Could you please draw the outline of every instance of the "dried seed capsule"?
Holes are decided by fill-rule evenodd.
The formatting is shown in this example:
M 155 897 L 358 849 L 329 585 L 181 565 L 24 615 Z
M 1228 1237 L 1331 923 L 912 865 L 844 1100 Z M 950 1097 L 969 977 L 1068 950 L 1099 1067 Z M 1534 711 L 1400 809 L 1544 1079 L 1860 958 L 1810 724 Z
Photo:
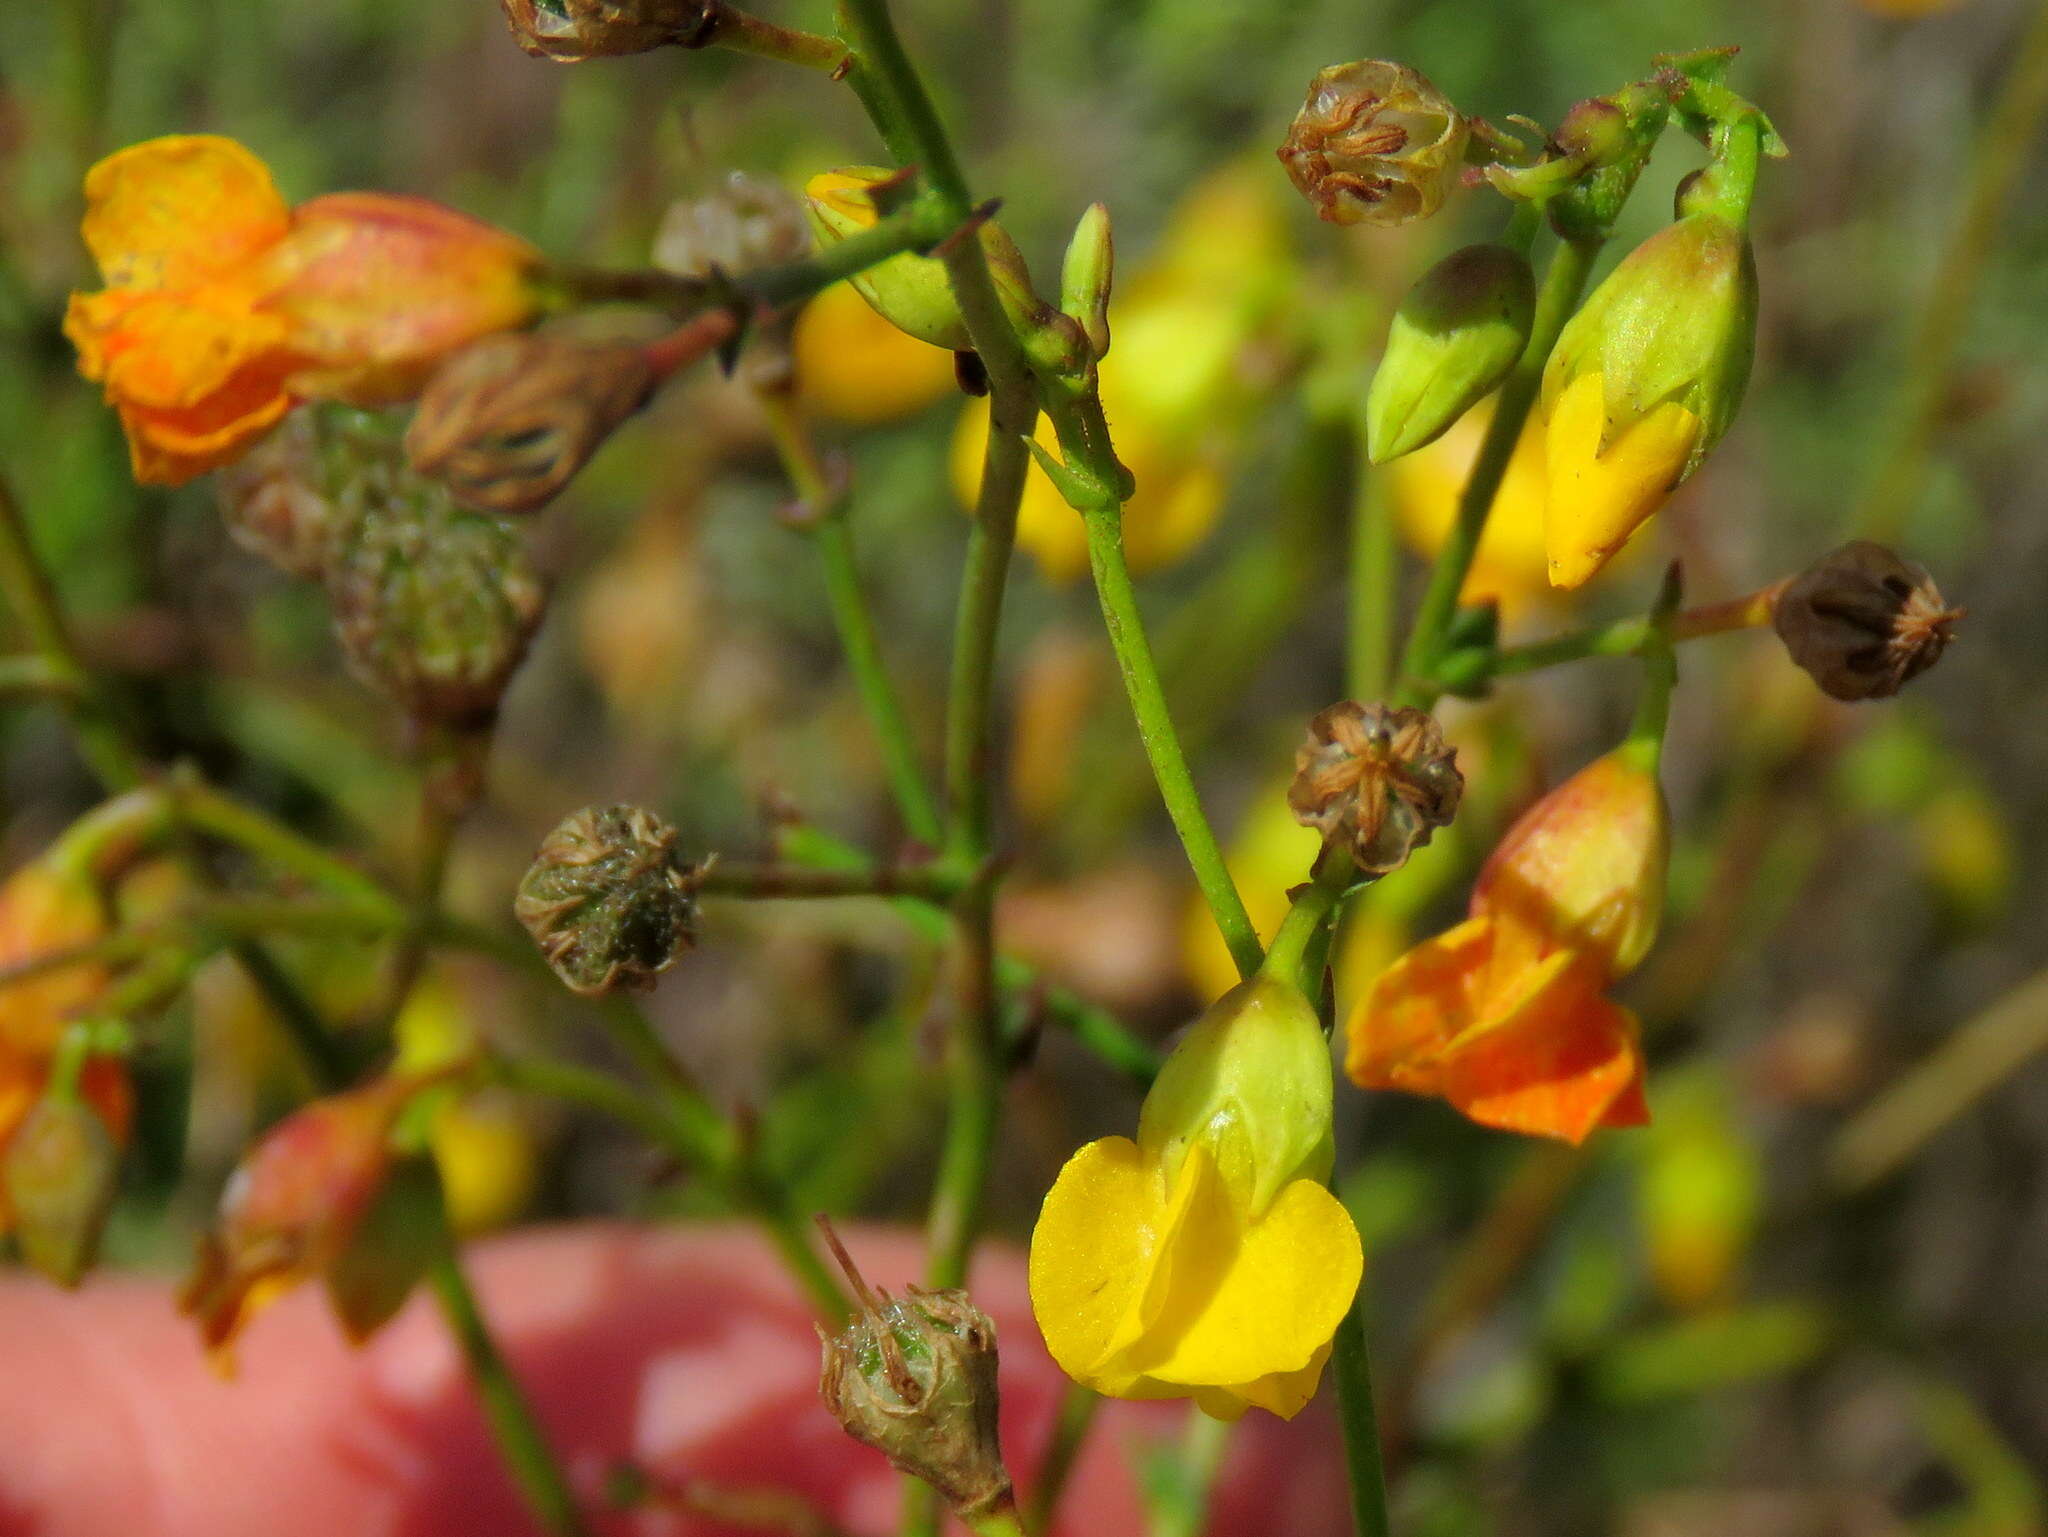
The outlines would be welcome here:
M 692 945 L 698 870 L 675 857 L 676 829 L 643 808 L 623 805 L 577 811 L 548 835 L 519 887 L 513 910 L 564 984 L 583 996 L 600 996 L 620 987 L 645 990 Z
M 836 1335 L 819 1334 L 822 1346 L 820 1393 L 826 1407 L 852 1437 L 882 1452 L 895 1467 L 930 1484 L 964 1520 L 972 1521 L 1009 1506 L 1013 1487 L 1002 1457 L 998 1432 L 998 1354 L 994 1323 L 960 1290 L 928 1291 L 913 1285 L 899 1301 L 884 1291 L 870 1291 L 834 1235 L 830 1238 L 862 1304 L 854 1319 Z
M 1774 603 L 1773 625 L 1792 658 L 1829 696 L 1847 701 L 1889 697 L 1940 659 L 1964 610 L 1948 607 L 1926 571 L 1873 541 L 1856 540 L 1831 552 L 1791 581 Z
M 570 481 L 615 429 L 643 407 L 659 381 L 645 349 L 621 342 L 592 342 L 545 332 L 495 335 L 452 356 L 433 377 L 421 397 L 404 442 L 413 470 L 441 482 L 464 507 L 500 514 L 530 513 L 545 505 Z
M 1393 871 L 1455 816 L 1464 786 L 1454 750 L 1446 746 L 1436 721 L 1424 711 L 1345 701 L 1326 708 L 1311 720 L 1307 738 L 1296 754 L 1296 775 L 1289 791 L 1289 804 L 1299 822 L 1319 830 L 1327 842 L 1342 842 L 1362 872 L 1376 877 Z
M 705 0 L 501 0 L 507 22 L 519 46 L 531 55 L 570 63 L 597 57 L 639 53 L 670 44 L 687 47 L 702 43 L 716 19 L 717 8 Z
M 229 534 L 239 546 L 262 557 L 293 577 L 317 581 L 323 574 L 339 535 L 340 514 L 329 491 L 323 449 L 325 417 L 317 408 L 303 408 L 288 414 L 282 424 L 238 461 L 217 473 L 217 503 Z
M 1399 225 L 1437 212 L 1459 174 L 1470 129 L 1463 115 L 1425 77 L 1408 66 L 1384 60 L 1362 60 L 1327 68 L 1318 73 L 1277 154 L 1295 185 L 1329 223 Z

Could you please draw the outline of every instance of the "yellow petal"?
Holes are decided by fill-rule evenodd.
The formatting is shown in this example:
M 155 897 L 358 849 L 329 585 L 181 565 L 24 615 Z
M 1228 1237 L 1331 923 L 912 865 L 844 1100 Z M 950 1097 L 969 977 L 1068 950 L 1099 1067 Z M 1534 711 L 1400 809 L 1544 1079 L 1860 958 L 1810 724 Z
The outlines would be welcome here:
M 1111 1396 L 1129 1396 L 1141 1373 L 1127 1365 L 1111 1366 L 1130 1337 L 1129 1322 L 1139 1307 L 1152 1274 L 1157 1228 L 1164 1214 L 1164 1193 L 1158 1173 L 1129 1138 L 1113 1137 L 1086 1144 L 1069 1159 L 1045 1199 L 1031 1242 L 1028 1275 L 1034 1313 L 1052 1357 L 1070 1377 Z
M 850 284 L 842 283 L 830 286 L 802 309 L 792 338 L 796 375 L 804 403 L 838 420 L 859 425 L 877 424 L 911 415 L 940 398 L 952 387 L 955 375 L 952 354 L 903 332 L 876 312 Z
M 1698 417 L 1675 401 L 1666 401 L 1613 436 L 1602 450 L 1606 411 L 1603 375 L 1588 372 L 1573 378 L 1549 407 L 1546 442 L 1549 481 L 1545 515 L 1545 539 L 1551 585 L 1576 589 L 1592 576 L 1662 504 L 1683 477 L 1701 426 Z
M 200 282 L 230 270 L 284 236 L 289 213 L 264 164 L 236 141 L 214 135 L 160 137 L 131 146 L 101 160 L 88 171 L 83 185 L 87 207 L 81 231 L 109 287 L 176 288 Z

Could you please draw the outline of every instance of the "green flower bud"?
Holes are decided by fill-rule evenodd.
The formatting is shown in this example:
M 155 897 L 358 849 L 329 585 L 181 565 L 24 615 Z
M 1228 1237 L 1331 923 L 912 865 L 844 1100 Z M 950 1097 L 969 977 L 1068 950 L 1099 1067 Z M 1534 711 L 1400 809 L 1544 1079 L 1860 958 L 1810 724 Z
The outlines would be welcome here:
M 928 1291 L 913 1285 L 901 1301 L 869 1289 L 828 1227 L 828 1237 L 861 1302 L 855 1318 L 835 1336 L 821 1335 L 820 1395 L 826 1407 L 850 1436 L 882 1452 L 896 1468 L 933 1486 L 962 1519 L 971 1522 L 1012 1505 L 1012 1483 L 1001 1454 L 998 1426 L 999 1391 L 995 1324 L 959 1290 Z
M 1366 416 L 1368 454 L 1375 465 L 1404 455 L 1436 439 L 1474 404 L 1497 387 L 1516 364 L 1526 346 L 1533 317 L 1535 280 L 1526 256 L 1505 246 L 1486 244 L 1463 248 L 1438 263 L 1415 285 L 1393 317 L 1384 354 L 1368 392 Z
M 488 723 L 544 612 L 546 590 L 513 529 L 500 519 L 464 511 L 455 505 L 447 489 L 407 468 L 399 439 L 394 433 L 375 437 L 357 434 L 337 493 L 349 529 L 327 570 L 327 588 L 342 649 L 361 676 L 399 702 L 419 721 L 464 729 Z
M 1242 1193 L 1251 1212 L 1263 1211 L 1279 1191 L 1296 1178 L 1326 1179 L 1332 1165 L 1332 1075 L 1329 1047 L 1313 1007 L 1295 986 L 1270 976 L 1255 976 L 1232 989 L 1206 1010 L 1171 1053 L 1147 1095 L 1140 1113 L 1138 1145 L 1164 1168 L 1169 1185 L 1192 1143 L 1206 1145 L 1225 1181 Z
M 72 1086 L 53 1085 L 33 1106 L 5 1142 L 0 1157 L 0 1212 L 11 1212 L 14 1233 L 24 1261 L 65 1288 L 75 1286 L 92 1265 L 119 1183 L 120 1147 L 100 1113 Z
M 956 352 L 970 349 L 971 342 L 942 261 L 907 251 L 877 264 L 849 280 L 876 312 L 913 337 Z M 896 174 L 875 167 L 849 167 L 813 176 L 805 188 L 805 201 L 820 243 L 826 246 L 875 226 L 880 217 L 875 191 L 894 182 Z M 1000 300 L 1013 319 L 1033 328 L 1043 325 L 1052 312 L 1034 294 L 1024 258 L 1010 237 L 992 221 L 984 221 L 977 230 Z
M 1109 212 L 1100 201 L 1087 208 L 1077 225 L 1066 252 L 1062 272 L 1062 310 L 1082 326 L 1093 355 L 1098 361 L 1108 352 L 1111 339 L 1107 316 L 1113 277 L 1113 241 Z
M 583 809 L 564 820 L 545 840 L 518 889 L 513 909 L 565 986 L 584 996 L 600 996 L 619 987 L 645 990 L 692 946 L 698 868 L 680 862 L 675 855 L 676 829 L 638 806 Z

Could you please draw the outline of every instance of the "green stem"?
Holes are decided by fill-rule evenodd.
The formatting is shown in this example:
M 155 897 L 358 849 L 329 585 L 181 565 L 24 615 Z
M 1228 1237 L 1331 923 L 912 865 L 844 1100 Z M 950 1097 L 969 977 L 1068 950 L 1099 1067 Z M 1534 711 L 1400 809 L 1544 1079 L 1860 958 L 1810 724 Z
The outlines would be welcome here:
M 758 899 L 905 896 L 940 905 L 951 900 L 965 883 L 948 867 L 938 864 L 901 866 L 875 865 L 850 870 L 820 869 L 799 864 L 758 864 L 720 860 L 698 876 L 698 890 L 703 895 Z
M 955 962 L 958 972 L 954 1023 L 947 1052 L 948 1108 L 945 1136 L 933 1190 L 927 1226 L 927 1284 L 936 1290 L 963 1286 L 980 1226 L 1000 1118 L 1004 1075 L 994 972 L 992 886 L 984 882 L 955 909 L 959 937 Z
M 1198 1537 L 1208 1525 L 1210 1501 L 1230 1439 L 1233 1423 L 1219 1420 L 1191 1407 L 1181 1445 L 1180 1482 L 1170 1498 L 1155 1513 L 1151 1528 L 1152 1537 Z
M 993 726 L 997 641 L 1009 565 L 1014 549 L 1015 525 L 1029 464 L 1025 440 L 1035 419 L 1036 407 L 1027 403 L 1022 434 L 1002 428 L 992 414 L 956 618 L 946 729 L 945 774 L 949 823 L 946 846 L 957 859 L 975 860 L 987 854 L 993 830 Z
M 428 1269 L 427 1277 L 466 1364 L 499 1450 L 524 1497 L 544 1530 L 558 1537 L 581 1537 L 590 1531 L 578 1509 L 575 1498 L 522 1389 L 494 1340 L 450 1240 Z
M 261 861 L 366 910 L 380 910 L 403 923 L 410 909 L 370 876 L 266 814 L 202 781 L 178 774 L 171 788 L 177 816 L 189 827 L 238 847 Z
M 1051 1533 L 1062 1493 L 1103 1401 L 1099 1393 L 1071 1381 L 1065 1389 L 1048 1446 L 1024 1510 L 1026 1530 L 1038 1534 Z
M 1969 314 L 2007 209 L 2014 205 L 2017 180 L 2038 147 L 2040 122 L 2048 107 L 2048 4 L 2037 4 L 1974 157 L 1962 210 L 1934 273 L 1927 300 L 1906 349 L 1895 426 L 1887 436 L 1888 450 L 1879 460 L 1866 495 L 1849 522 L 1854 532 L 1881 540 L 1895 537 L 1906 513 L 1921 490 Z
M 1318 855 L 1309 882 L 1298 890 L 1264 960 L 1261 971 L 1294 984 L 1312 999 L 1321 996 L 1320 965 L 1311 974 L 1306 962 L 1320 947 L 1315 942 L 1327 927 L 1344 895 L 1356 878 L 1357 869 L 1346 850 L 1327 845 Z
M 979 1516 L 961 1517 L 969 1529 L 978 1537 L 1025 1537 L 1026 1528 L 1014 1504 L 1007 1504 L 994 1511 Z
M 1491 674 L 1496 677 L 1523 674 L 1594 657 L 1639 655 L 1655 636 L 1658 627 L 1650 617 L 1638 615 L 1566 633 L 1543 641 L 1501 648 L 1495 658 Z M 1742 597 L 1686 610 L 1672 616 L 1669 639 L 1678 643 L 1770 624 L 1778 593 L 1789 583 L 1789 578 Z
M 1552 256 L 1539 297 L 1529 340 L 1517 366 L 1500 388 L 1484 440 L 1460 497 L 1456 520 L 1437 557 L 1413 623 L 1401 663 L 1402 679 L 1396 698 L 1401 704 L 1428 709 L 1440 693 L 1431 676 L 1495 499 L 1540 388 L 1543 370 L 1558 336 L 1581 296 L 1600 248 L 1599 242 L 1564 240 Z
M 1388 1537 L 1390 1530 L 1383 1459 L 1372 1388 L 1364 1322 L 1356 1299 L 1339 1324 L 1333 1341 L 1332 1369 L 1336 1382 L 1357 1537 Z
M 1209 909 L 1241 976 L 1249 977 L 1258 969 L 1263 953 L 1259 937 L 1233 881 L 1205 813 L 1171 717 L 1152 650 L 1144 630 L 1122 542 L 1120 508 L 1111 502 L 1082 511 L 1094 578 L 1107 632 L 1159 791 Z
M 942 837 L 938 808 L 925 779 L 907 717 L 883 659 L 873 618 L 860 582 L 844 491 L 834 487 L 788 390 L 766 389 L 757 392 L 783 464 L 804 511 L 803 525 L 818 553 L 830 608 L 848 666 L 882 751 L 885 774 L 909 835 L 936 849 Z
M 676 1123 L 638 1093 L 609 1074 L 572 1063 L 532 1057 L 491 1057 L 486 1066 L 493 1079 L 518 1092 L 571 1104 L 600 1113 L 627 1126 L 686 1161 L 694 1161 L 700 1151 L 691 1140 L 679 1133 Z
M 0 656 L 0 695 L 49 695 L 68 700 L 76 698 L 76 680 L 68 677 L 41 655 Z
M 705 20 L 689 35 L 687 46 L 698 48 L 715 46 L 812 69 L 829 72 L 839 67 L 846 57 L 846 47 L 836 38 L 776 25 L 721 1 L 715 0 L 706 8 Z

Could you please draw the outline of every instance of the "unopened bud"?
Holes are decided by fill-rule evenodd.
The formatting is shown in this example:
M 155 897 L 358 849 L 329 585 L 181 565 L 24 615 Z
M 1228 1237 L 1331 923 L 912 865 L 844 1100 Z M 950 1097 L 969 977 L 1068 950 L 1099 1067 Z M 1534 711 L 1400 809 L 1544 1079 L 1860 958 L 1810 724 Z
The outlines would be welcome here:
M 1069 242 L 1062 268 L 1062 310 L 1080 324 L 1097 361 L 1107 354 L 1111 342 L 1108 313 L 1113 277 L 1114 254 L 1110 215 L 1105 205 L 1097 201 L 1084 212 Z
M 291 411 L 280 425 L 239 460 L 217 472 L 217 500 L 223 521 L 235 543 L 295 577 L 317 581 L 324 573 L 345 521 L 329 490 L 326 413 L 314 406 Z
M 62 1286 L 75 1286 L 94 1262 L 102 1230 L 119 1188 L 120 1138 L 78 1085 L 50 1086 L 9 1136 L 0 1137 L 0 1217 L 11 1217 L 15 1237 L 25 1262 Z
M 733 172 L 717 190 L 706 197 L 674 203 L 664 216 L 653 247 L 656 266 L 681 276 L 709 277 L 715 272 L 733 273 L 798 260 L 807 254 L 812 243 L 802 200 L 780 183 Z
M 1432 442 L 1506 378 L 1526 347 L 1533 316 L 1535 281 L 1526 255 L 1501 245 L 1474 245 L 1457 251 L 1430 269 L 1409 293 L 1393 318 L 1384 354 L 1368 394 L 1366 414 L 1368 452 L 1373 464 L 1384 463 Z
M 1469 133 L 1467 121 L 1419 71 L 1391 61 L 1365 60 L 1325 68 L 1312 80 L 1304 104 L 1277 153 L 1292 181 L 1326 221 L 1341 224 L 1369 223 L 1396 226 L 1437 212 L 1458 176 Z
M 407 469 L 396 443 L 390 443 L 380 461 L 364 463 L 345 493 L 358 510 L 350 535 L 329 566 L 327 588 L 341 647 L 360 674 L 396 700 L 421 722 L 466 729 L 489 722 L 545 611 L 545 588 L 515 532 L 501 520 L 456 508 L 446 488 Z
M 642 408 L 659 380 L 645 350 L 627 343 L 586 341 L 551 333 L 502 333 L 465 348 L 442 365 L 423 392 L 404 441 L 413 470 L 441 482 L 464 507 L 501 514 L 529 513 L 545 505 L 569 482 L 616 428 Z
M 1832 698 L 1854 701 L 1891 696 L 1941 658 L 1965 610 L 1948 607 L 1927 572 L 1879 544 L 1859 539 L 1839 547 L 1793 579 L 1776 600 L 1772 623 L 1794 661 Z
M 1345 847 L 1363 874 L 1381 876 L 1401 866 L 1415 849 L 1428 843 L 1435 829 L 1452 822 L 1464 789 L 1454 750 L 1446 745 L 1435 719 L 1425 711 L 1346 701 L 1330 706 L 1311 719 L 1307 738 L 1296 754 L 1296 773 L 1287 798 L 1298 822 L 1321 831 L 1326 843 Z
M 577 62 L 594 57 L 639 53 L 670 44 L 687 47 L 701 43 L 717 19 L 718 7 L 709 0 L 501 0 L 508 24 L 519 46 L 529 54 L 562 62 Z
M 822 1349 L 820 1393 L 826 1408 L 852 1437 L 882 1452 L 896 1468 L 933 1486 L 959 1516 L 971 1522 L 1010 1506 L 1013 1487 L 1001 1454 L 998 1430 L 998 1357 L 995 1324 L 959 1290 L 928 1291 L 912 1285 L 900 1301 L 883 1290 L 870 1290 L 828 1226 L 827 1235 L 860 1299 L 856 1317 L 836 1335 L 820 1334 Z
M 683 863 L 675 854 L 676 828 L 639 806 L 586 808 L 568 817 L 549 834 L 519 886 L 513 909 L 565 986 L 583 996 L 599 996 L 620 988 L 646 990 L 692 946 L 698 868 Z

